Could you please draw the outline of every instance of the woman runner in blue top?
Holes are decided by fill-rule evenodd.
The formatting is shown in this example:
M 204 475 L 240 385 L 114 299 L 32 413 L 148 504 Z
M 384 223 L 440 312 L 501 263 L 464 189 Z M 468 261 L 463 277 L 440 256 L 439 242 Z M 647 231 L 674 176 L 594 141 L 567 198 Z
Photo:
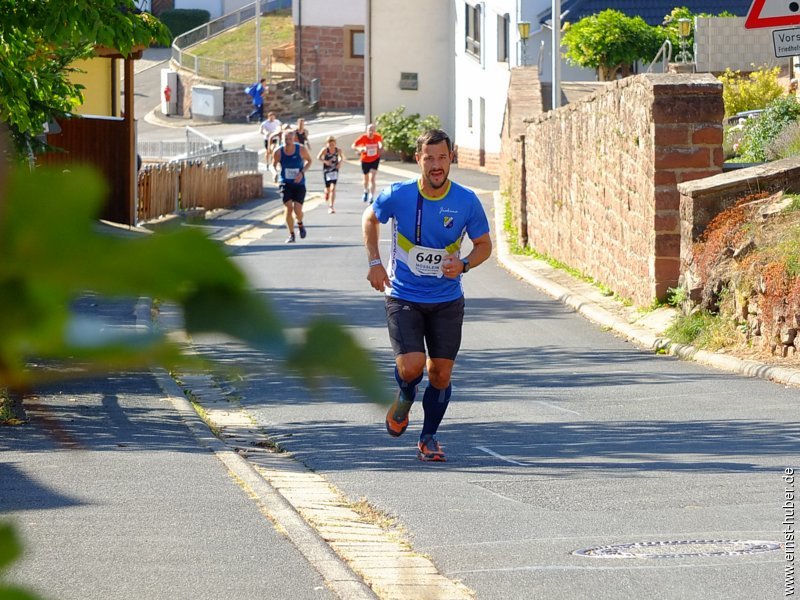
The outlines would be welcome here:
M 395 357 L 395 378 L 399 387 L 396 399 L 386 415 L 385 423 L 390 436 L 401 436 L 408 426 L 408 415 L 426 368 L 428 375 L 428 385 L 423 396 L 424 421 L 418 444 L 418 459 L 425 461 L 445 461 L 445 456 L 435 436 L 446 411 L 452 390 L 451 375 L 460 345 L 464 311 L 464 299 L 460 276 L 489 259 L 492 249 L 488 219 L 475 193 L 449 180 L 449 172 L 453 156 L 451 139 L 443 130 L 433 129 L 418 137 L 415 156 L 421 171 L 421 179 L 392 184 L 364 212 L 362 226 L 369 264 L 367 278 L 373 288 L 385 293 L 388 328 Z M 391 254 L 387 271 L 380 258 L 379 247 L 380 225 L 387 222 L 393 220 Z M 467 256 L 462 256 L 461 248 L 464 237 L 470 237 L 473 247 Z

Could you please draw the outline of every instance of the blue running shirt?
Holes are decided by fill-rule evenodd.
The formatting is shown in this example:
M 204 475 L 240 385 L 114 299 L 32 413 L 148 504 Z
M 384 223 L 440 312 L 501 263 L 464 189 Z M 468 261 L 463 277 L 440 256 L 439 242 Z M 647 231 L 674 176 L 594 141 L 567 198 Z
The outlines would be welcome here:
M 305 162 L 300 153 L 300 144 L 295 142 L 294 145 L 295 146 L 294 153 L 290 155 L 285 153 L 285 146 L 280 146 L 280 159 L 279 163 L 281 167 L 280 176 L 280 183 L 286 183 L 295 184 L 294 180 L 303 168 Z M 298 185 L 305 185 L 304 175 L 303 178 Z
M 411 180 L 393 184 L 382 191 L 371 207 L 380 222 L 384 224 L 393 219 L 391 257 L 388 272 L 392 287 L 387 289 L 386 294 L 404 300 L 423 303 L 435 303 L 455 300 L 464 295 L 460 278 L 448 279 L 442 275 L 442 261 L 447 254 L 460 255 L 461 247 L 465 234 L 472 240 L 490 232 L 488 220 L 477 196 L 474 192 L 454 182 L 447 182 L 448 189 L 443 197 L 436 199 L 428 198 L 422 195 L 419 180 Z

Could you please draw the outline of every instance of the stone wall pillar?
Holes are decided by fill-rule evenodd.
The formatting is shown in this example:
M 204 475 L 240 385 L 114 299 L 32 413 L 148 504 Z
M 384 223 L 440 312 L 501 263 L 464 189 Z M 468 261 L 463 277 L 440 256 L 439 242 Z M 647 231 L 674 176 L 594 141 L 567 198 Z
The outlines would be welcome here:
M 680 232 L 678 184 L 722 172 L 722 120 L 724 112 L 721 84 L 712 75 L 670 74 L 645 74 L 616 81 L 579 101 L 529 120 L 525 136 L 526 205 L 528 242 L 533 248 L 581 271 L 641 306 L 666 298 L 668 288 L 677 286 L 680 269 Z

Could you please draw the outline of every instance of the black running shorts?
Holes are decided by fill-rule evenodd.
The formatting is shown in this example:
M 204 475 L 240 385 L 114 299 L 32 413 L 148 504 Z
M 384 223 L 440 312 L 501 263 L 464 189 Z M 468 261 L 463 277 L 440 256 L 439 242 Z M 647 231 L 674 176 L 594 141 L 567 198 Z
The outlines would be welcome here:
M 366 175 L 372 170 L 378 170 L 379 165 L 380 161 L 380 158 L 376 159 L 376 160 L 368 162 L 362 161 L 361 163 L 362 173 Z
M 283 203 L 293 201 L 303 205 L 306 194 L 306 188 L 305 184 L 298 184 L 287 182 L 280 185 L 282 195 Z
M 428 357 L 455 360 L 460 348 L 465 304 L 464 296 L 451 302 L 435 303 L 421 303 L 411 302 L 387 296 L 385 302 L 389 334 L 395 356 L 412 352 L 427 352 Z

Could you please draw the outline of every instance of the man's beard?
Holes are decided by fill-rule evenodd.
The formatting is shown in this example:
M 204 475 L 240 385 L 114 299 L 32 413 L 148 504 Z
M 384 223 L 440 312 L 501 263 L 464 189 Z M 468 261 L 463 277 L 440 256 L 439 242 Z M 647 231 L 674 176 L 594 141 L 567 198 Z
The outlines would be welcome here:
M 449 172 L 444 172 L 442 181 L 439 185 L 435 184 L 431 175 L 428 175 L 426 178 L 430 186 L 434 189 L 439 189 L 444 186 L 447 182 L 449 174 Z

